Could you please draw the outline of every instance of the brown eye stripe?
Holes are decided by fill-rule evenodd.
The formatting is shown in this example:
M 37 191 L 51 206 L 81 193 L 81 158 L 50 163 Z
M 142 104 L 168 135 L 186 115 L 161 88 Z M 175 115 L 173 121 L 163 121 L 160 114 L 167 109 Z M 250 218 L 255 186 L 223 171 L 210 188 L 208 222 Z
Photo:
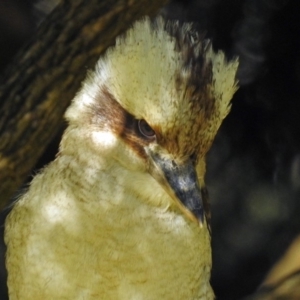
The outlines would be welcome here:
M 93 102 L 93 106 L 89 109 L 89 119 L 90 123 L 102 129 L 107 130 L 111 130 L 121 138 L 136 152 L 142 157 L 146 158 L 146 154 L 144 151 L 143 147 L 149 144 L 154 139 L 148 139 L 143 136 L 139 131 L 138 126 L 138 120 L 136 119 L 121 106 L 114 97 L 108 90 L 104 85 L 100 92 L 97 100 Z

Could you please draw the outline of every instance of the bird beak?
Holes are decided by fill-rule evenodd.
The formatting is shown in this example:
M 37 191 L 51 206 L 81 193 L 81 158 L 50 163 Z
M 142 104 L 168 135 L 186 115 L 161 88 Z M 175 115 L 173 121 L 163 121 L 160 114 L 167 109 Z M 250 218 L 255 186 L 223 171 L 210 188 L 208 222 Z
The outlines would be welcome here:
M 188 218 L 202 225 L 204 221 L 204 210 L 200 186 L 194 164 L 191 159 L 188 160 L 184 163 L 178 164 L 172 159 L 160 155 L 148 148 L 147 151 L 152 160 L 150 164 L 150 173 L 157 181 L 161 183 L 164 188 Z

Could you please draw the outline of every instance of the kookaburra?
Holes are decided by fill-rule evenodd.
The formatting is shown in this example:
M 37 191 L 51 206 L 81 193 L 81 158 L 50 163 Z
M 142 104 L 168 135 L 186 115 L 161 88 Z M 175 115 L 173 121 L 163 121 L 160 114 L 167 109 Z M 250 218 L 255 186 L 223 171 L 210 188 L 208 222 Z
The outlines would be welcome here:
M 68 126 L 63 136 L 56 159 L 35 176 L 28 190 L 15 204 L 5 223 L 5 240 L 7 247 L 6 264 L 8 272 L 8 286 L 10 300 L 82 300 L 101 299 L 164 300 L 215 299 L 210 284 L 211 255 L 210 236 L 206 214 L 207 203 L 203 199 L 205 164 L 205 156 L 222 121 L 229 111 L 231 98 L 237 87 L 235 76 L 238 63 L 236 59 L 228 63 L 222 52 L 214 53 L 210 44 L 199 37 L 190 24 L 144 18 L 134 24 L 98 62 L 94 72 L 90 73 L 66 113 Z

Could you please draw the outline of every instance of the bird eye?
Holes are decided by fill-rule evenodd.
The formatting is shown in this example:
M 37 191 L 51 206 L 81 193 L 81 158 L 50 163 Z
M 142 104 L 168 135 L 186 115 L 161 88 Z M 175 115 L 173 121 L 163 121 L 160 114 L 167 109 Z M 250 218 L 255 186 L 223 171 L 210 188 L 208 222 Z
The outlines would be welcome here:
M 142 120 L 138 120 L 138 128 L 141 134 L 147 138 L 151 138 L 155 137 L 155 132 L 149 125 L 145 120 L 141 119 Z

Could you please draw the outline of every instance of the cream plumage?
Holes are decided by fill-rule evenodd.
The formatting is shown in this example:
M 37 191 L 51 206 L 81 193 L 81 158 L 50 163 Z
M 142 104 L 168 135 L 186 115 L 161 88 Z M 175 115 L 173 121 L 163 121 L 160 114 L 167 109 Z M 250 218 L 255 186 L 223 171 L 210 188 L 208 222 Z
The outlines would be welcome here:
M 237 61 L 227 62 L 222 52 L 214 53 L 208 43 L 200 40 L 189 24 L 166 23 L 160 18 L 152 22 L 147 18 L 136 23 L 99 61 L 94 72 L 90 73 L 81 90 L 76 96 L 66 114 L 69 125 L 63 136 L 58 157 L 35 177 L 28 190 L 19 200 L 6 220 L 5 237 L 7 252 L 8 287 L 11 300 L 96 299 L 214 299 L 213 293 L 209 283 L 211 264 L 210 235 L 205 214 L 204 188 L 205 156 L 223 119 L 228 114 L 231 98 L 236 89 L 235 73 L 237 68 Z

